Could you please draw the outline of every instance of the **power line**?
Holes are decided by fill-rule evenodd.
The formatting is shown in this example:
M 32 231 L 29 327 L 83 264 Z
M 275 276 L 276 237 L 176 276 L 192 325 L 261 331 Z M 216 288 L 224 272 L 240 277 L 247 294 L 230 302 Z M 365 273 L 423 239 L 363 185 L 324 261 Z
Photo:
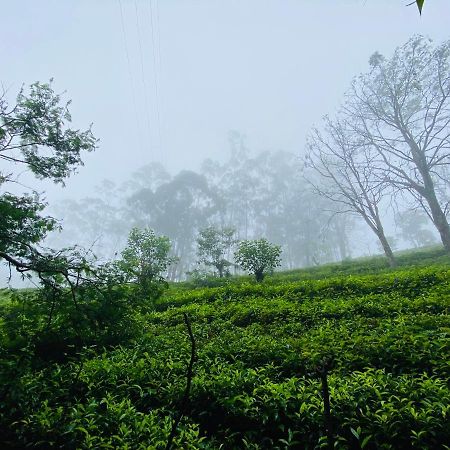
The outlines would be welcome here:
M 158 73 L 158 67 L 156 55 L 155 44 L 155 36 L 154 38 L 155 31 L 153 19 L 153 13 L 152 0 L 149 0 L 150 10 L 150 20 L 152 43 L 152 49 L 154 69 L 155 96 L 155 101 L 157 117 L 157 124 L 160 150 L 162 153 L 161 123 L 160 112 L 159 104 Z M 159 37 L 158 40 L 159 43 Z
M 158 55 L 160 76 L 160 80 L 164 79 L 162 75 L 163 73 L 163 62 L 161 54 L 162 54 L 161 49 L 161 40 L 160 21 L 160 17 L 159 0 L 155 0 L 156 4 L 156 23 L 157 25 L 156 30 L 158 38 L 157 40 L 158 50 Z M 161 109 L 160 107 L 161 115 L 161 126 L 163 129 L 164 123 L 164 96 L 163 98 L 164 90 L 162 87 L 162 81 L 160 84 L 160 103 Z M 163 159 L 167 158 L 167 152 L 162 152 Z M 163 142 L 161 142 L 161 147 L 163 146 Z M 163 132 L 161 136 L 164 136 Z
M 134 0 L 135 11 L 139 45 L 140 56 L 141 66 L 141 71 L 142 79 L 144 90 L 145 112 L 146 114 L 148 131 L 150 144 L 150 152 L 152 147 L 151 144 L 152 137 L 151 133 L 150 118 L 149 112 L 150 108 L 149 107 L 147 87 L 145 80 L 144 61 L 143 57 L 142 44 L 141 33 L 139 21 L 139 17 L 137 5 L 136 0 Z
M 158 52 L 160 69 L 161 71 L 162 65 L 161 51 L 160 38 L 161 35 L 160 30 L 160 22 L 159 5 L 158 0 L 155 0 L 156 8 L 156 14 L 158 42 Z
M 139 118 L 137 105 L 136 96 L 134 85 L 134 80 L 131 69 L 131 65 L 127 41 L 125 24 L 122 4 L 121 0 L 118 0 L 120 11 L 121 22 L 124 45 L 126 56 L 128 71 L 130 79 L 131 88 L 135 117 L 138 130 L 138 140 L 141 151 L 143 150 L 142 131 L 140 126 L 140 122 Z

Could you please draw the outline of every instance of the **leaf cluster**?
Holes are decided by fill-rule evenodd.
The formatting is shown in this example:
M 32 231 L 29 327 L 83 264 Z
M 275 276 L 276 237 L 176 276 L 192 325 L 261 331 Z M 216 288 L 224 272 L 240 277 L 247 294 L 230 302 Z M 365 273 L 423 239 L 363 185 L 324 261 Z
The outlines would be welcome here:
M 55 93 L 50 79 L 50 83 L 32 83 L 28 93 L 22 88 L 17 97 L 15 106 L 10 107 L 4 98 L 0 102 L 0 158 L 7 161 L 26 164 L 36 177 L 42 179 L 47 178 L 51 179 L 56 183 L 64 184 L 64 180 L 75 170 L 77 166 L 82 165 L 82 152 L 87 151 L 94 151 L 97 142 L 92 133 L 91 128 L 85 131 L 76 130 L 66 127 L 71 121 L 71 116 L 68 108 L 70 103 L 62 104 L 61 96 Z M 15 150 L 22 154 L 22 158 L 17 158 L 13 155 Z

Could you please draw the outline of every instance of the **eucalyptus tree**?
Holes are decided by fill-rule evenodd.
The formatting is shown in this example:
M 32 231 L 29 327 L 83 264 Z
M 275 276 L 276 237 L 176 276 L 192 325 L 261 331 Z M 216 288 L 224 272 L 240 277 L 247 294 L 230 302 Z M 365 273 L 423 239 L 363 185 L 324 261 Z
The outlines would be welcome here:
M 121 188 L 123 191 L 130 192 L 136 192 L 141 189 L 150 189 L 154 191 L 162 185 L 171 181 L 172 177 L 162 163 L 156 162 L 152 162 L 139 168 L 132 173 L 130 180 L 124 182 Z
M 232 134 L 235 138 L 229 160 L 222 164 L 209 160 L 203 165 L 203 170 L 209 181 L 220 193 L 222 201 L 220 211 L 221 225 L 232 223 L 236 228 L 238 238 L 250 238 L 262 235 L 282 246 L 284 254 L 283 263 L 284 268 L 293 268 L 301 266 L 310 266 L 317 263 L 335 259 L 336 250 L 339 245 L 344 246 L 335 235 L 327 233 L 332 215 L 326 208 L 326 201 L 313 192 L 301 176 L 302 162 L 298 156 L 292 153 L 283 151 L 265 151 L 253 156 L 244 145 L 240 135 Z M 342 234 L 343 243 L 347 238 Z
M 422 207 L 430 218 L 438 231 L 445 249 L 450 253 L 450 227 L 446 216 L 449 210 L 450 158 L 450 40 L 434 47 L 430 40 L 420 36 L 414 36 L 404 45 L 396 49 L 392 57 L 386 58 L 376 52 L 370 59 L 371 70 L 355 79 L 345 101 L 342 112 L 342 117 L 357 136 L 364 147 L 369 147 L 377 156 L 371 160 L 371 170 L 377 175 L 380 182 L 391 186 L 398 193 L 405 194 L 413 198 L 416 204 Z
M 173 266 L 169 279 L 179 279 L 183 277 L 190 265 L 194 263 L 194 246 L 196 235 L 199 229 L 206 227 L 214 218 L 217 213 L 218 197 L 216 192 L 210 188 L 205 177 L 192 171 L 182 171 L 166 183 L 161 184 L 155 191 L 149 188 L 139 190 L 130 196 L 128 200 L 129 206 L 137 220 L 136 225 L 142 227 L 150 227 L 159 233 L 166 235 L 171 239 L 173 247 L 172 251 L 179 259 L 178 264 Z
M 250 155 L 250 151 L 245 142 L 245 136 L 236 131 L 231 131 L 228 136 L 230 147 L 230 157 L 226 162 L 222 163 L 208 159 L 202 164 L 202 173 L 207 179 L 209 184 L 214 187 L 220 200 L 218 212 L 221 225 L 233 224 L 236 228 L 238 237 L 242 239 L 246 239 L 253 234 L 253 220 L 252 201 L 255 197 L 261 181 L 253 160 Z
M 319 262 L 328 261 L 333 258 L 331 248 L 334 244 L 330 234 L 324 232 L 331 216 L 326 210 L 323 199 L 313 192 L 301 176 L 302 166 L 300 158 L 294 154 L 282 151 L 275 152 L 263 152 L 252 159 L 259 182 L 256 194 L 252 200 L 251 204 L 255 235 L 264 235 L 273 242 L 282 245 L 284 257 L 282 266 L 289 268 L 312 265 Z

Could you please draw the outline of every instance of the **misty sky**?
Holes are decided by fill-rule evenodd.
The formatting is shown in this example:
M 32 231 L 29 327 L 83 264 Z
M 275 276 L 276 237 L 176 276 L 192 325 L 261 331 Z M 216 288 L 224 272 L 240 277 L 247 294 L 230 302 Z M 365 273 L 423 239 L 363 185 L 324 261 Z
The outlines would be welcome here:
M 98 152 L 85 158 L 86 166 L 68 182 L 65 190 L 51 188 L 48 198 L 86 196 L 103 177 L 122 182 L 135 169 L 152 161 L 161 161 L 173 172 L 183 169 L 197 169 L 204 158 L 225 159 L 228 153 L 227 132 L 232 129 L 244 132 L 251 150 L 285 150 L 301 154 L 308 131 L 324 114 L 333 112 L 354 75 L 368 68 L 368 58 L 376 50 L 387 55 L 414 34 L 425 34 L 437 41 L 450 39 L 450 0 L 426 0 L 422 18 L 415 6 L 405 7 L 409 0 L 224 0 L 220 1 L 208 0 L 52 0 L 15 1 L 3 2 L 1 11 L 0 50 L 2 64 L 0 81 L 13 99 L 22 83 L 55 79 L 55 88 L 74 100 L 71 108 L 76 127 L 86 128 L 93 121 L 94 134 L 100 139 Z

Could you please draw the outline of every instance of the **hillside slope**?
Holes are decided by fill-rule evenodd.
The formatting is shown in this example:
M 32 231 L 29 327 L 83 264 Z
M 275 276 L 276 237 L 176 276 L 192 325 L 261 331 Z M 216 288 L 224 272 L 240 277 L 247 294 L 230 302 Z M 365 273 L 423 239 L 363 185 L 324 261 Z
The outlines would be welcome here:
M 371 261 L 352 263 L 352 273 L 347 266 L 344 276 L 334 269 L 323 268 L 276 275 L 262 284 L 256 284 L 244 278 L 219 287 L 190 289 L 186 285 L 170 289 L 157 305 L 157 309 L 141 318 L 146 333 L 135 343 L 106 350 L 87 349 L 78 360 L 31 368 L 9 383 L 14 392 L 8 392 L 0 410 L 5 447 L 12 448 L 164 448 L 172 424 L 171 419 L 178 412 L 185 387 L 190 344 L 183 317 L 186 312 L 192 325 L 197 351 L 189 402 L 177 433 L 174 448 L 281 448 L 314 449 L 327 445 L 320 373 L 326 368 L 330 396 L 332 433 L 336 448 L 406 448 L 429 449 L 446 448 L 450 441 L 449 337 L 450 267 L 446 258 L 437 254 L 438 264 L 415 267 L 416 255 L 406 256 L 403 265 L 395 270 L 388 270 Z

